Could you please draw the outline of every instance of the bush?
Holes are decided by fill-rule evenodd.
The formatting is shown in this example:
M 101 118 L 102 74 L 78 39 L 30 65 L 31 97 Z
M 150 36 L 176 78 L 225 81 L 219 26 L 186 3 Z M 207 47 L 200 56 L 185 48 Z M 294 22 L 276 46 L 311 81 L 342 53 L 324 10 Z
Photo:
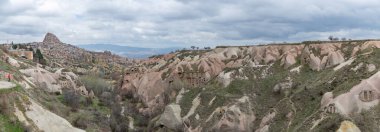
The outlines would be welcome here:
M 80 79 L 81 81 L 85 86 L 88 91 L 90 91 L 92 90 L 96 96 L 100 96 L 102 93 L 110 90 L 111 84 L 106 81 L 103 79 L 93 76 L 85 76 Z
M 76 118 L 73 125 L 78 128 L 85 129 L 87 128 L 87 124 L 89 124 L 89 120 L 87 118 L 83 116 L 79 116 L 77 119 Z
M 111 107 L 112 111 L 110 119 L 110 126 L 112 130 L 112 131 L 117 132 L 121 132 L 128 131 L 128 126 L 126 125 L 130 123 L 129 122 L 128 118 L 125 117 L 121 115 L 121 111 L 122 109 L 119 103 L 116 103 Z
M 78 93 L 77 93 L 73 90 L 65 90 L 67 91 L 63 91 L 63 97 L 64 103 L 65 103 L 72 108 L 73 112 L 74 110 L 75 112 L 80 105 L 80 99 L 81 95 Z

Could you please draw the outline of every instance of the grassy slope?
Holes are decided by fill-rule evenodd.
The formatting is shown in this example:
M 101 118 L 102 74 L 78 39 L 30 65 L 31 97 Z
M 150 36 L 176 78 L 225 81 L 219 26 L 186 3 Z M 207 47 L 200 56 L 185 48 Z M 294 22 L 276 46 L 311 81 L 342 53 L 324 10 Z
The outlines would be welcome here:
M 333 67 L 320 71 L 313 71 L 304 65 L 299 74 L 290 73 L 289 70 L 282 68 L 277 61 L 269 70 L 271 74 L 264 78 L 253 79 L 254 75 L 259 76 L 265 68 L 244 68 L 245 72 L 250 80 L 234 80 L 227 88 L 223 88 L 214 81 L 206 86 L 204 90 L 200 88 L 191 89 L 190 92 L 186 93 L 180 103 L 182 110 L 181 116 L 186 114 L 190 108 L 192 99 L 199 94 L 201 98 L 201 104 L 196 113 L 199 113 L 202 120 L 197 122 L 194 118 L 194 115 L 190 117 L 193 127 L 200 125 L 206 128 L 212 127 L 212 123 L 202 123 L 217 107 L 229 104 L 245 94 L 250 95 L 255 94 L 254 103 L 254 111 L 257 118 L 254 124 L 253 128 L 258 128 L 261 119 L 271 110 L 276 110 L 277 114 L 271 124 L 269 131 L 309 131 L 312 126 L 312 122 L 320 118 L 320 103 L 323 93 L 331 91 L 336 96 L 348 91 L 355 85 L 359 84 L 361 79 L 366 79 L 378 71 L 368 72 L 365 66 L 355 72 L 350 69 L 356 66 L 360 63 L 369 64 L 375 64 L 378 68 L 380 65 L 380 49 L 374 49 L 373 54 L 359 56 L 352 64 L 337 71 L 332 70 Z M 358 124 L 361 130 L 369 130 L 373 129 L 360 122 L 360 120 L 369 121 L 373 124 L 379 121 L 375 112 L 363 112 L 368 116 L 359 116 L 353 119 L 343 117 L 337 114 L 329 114 L 326 119 L 321 122 L 313 131 L 335 131 L 343 119 L 350 120 Z M 281 94 L 276 94 L 272 92 L 273 86 L 284 80 L 288 76 L 292 77 L 294 85 L 292 88 Z M 354 45 L 347 41 L 343 46 L 345 53 L 349 55 L 352 51 Z M 217 97 L 213 105 L 208 106 L 208 102 L 214 97 Z M 293 117 L 289 119 L 285 117 L 289 112 L 293 112 Z M 375 111 L 379 109 L 378 106 Z M 299 64 L 293 65 L 298 66 Z

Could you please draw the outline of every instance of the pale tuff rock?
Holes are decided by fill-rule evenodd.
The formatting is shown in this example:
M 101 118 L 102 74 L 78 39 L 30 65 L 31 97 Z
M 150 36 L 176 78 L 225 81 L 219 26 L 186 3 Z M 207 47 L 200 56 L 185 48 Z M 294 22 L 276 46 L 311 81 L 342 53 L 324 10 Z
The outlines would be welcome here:
M 330 52 L 330 55 L 329 53 L 326 67 L 334 66 L 343 62 L 344 62 L 344 58 L 343 53 L 339 51 L 334 51 L 336 52 Z
M 336 71 L 344 67 L 345 66 L 351 65 L 352 62 L 354 62 L 355 58 L 352 58 L 348 60 L 342 63 L 341 63 L 332 70 Z
M 7 62 L 12 66 L 16 67 L 20 67 L 20 65 L 17 60 L 11 57 L 7 57 Z
M 15 103 L 14 105 L 14 114 L 20 122 L 24 124 L 25 126 L 29 126 L 31 124 L 29 122 L 22 111 L 20 110 L 19 109 Z
M 272 121 L 272 120 L 276 115 L 276 113 L 275 112 L 271 112 L 269 113 L 265 116 L 263 117 L 259 126 L 259 130 L 258 128 L 255 132 L 267 132 L 269 131 L 270 121 Z
M 182 87 L 178 94 L 176 98 L 176 104 L 179 104 L 182 98 L 184 93 L 185 93 L 185 89 L 183 88 Z
M 290 70 L 290 72 L 299 73 L 300 73 L 300 71 L 302 67 L 302 65 L 299 66 L 294 68 Z
M 380 48 L 380 41 L 369 41 L 365 42 L 362 46 L 361 44 L 360 50 L 363 50 L 369 48 Z
M 291 66 L 296 63 L 296 58 L 297 54 L 287 54 L 282 58 L 281 62 L 281 66 L 282 65 L 286 68 L 287 68 Z
M 26 106 L 28 107 L 28 109 L 25 113 L 26 117 L 30 119 L 40 130 L 45 131 L 64 132 L 68 131 L 73 132 L 84 132 L 84 130 L 79 129 L 72 126 L 68 121 L 61 117 L 45 109 L 40 105 L 30 98 L 28 100 L 30 101 L 30 105 Z
M 265 126 L 260 128 L 255 131 L 256 132 L 269 132 L 269 125 L 265 125 Z
M 164 113 L 162 114 L 156 124 L 158 125 L 162 125 L 166 127 L 171 129 L 176 130 L 180 129 L 182 125 L 182 120 L 180 116 L 181 110 L 180 106 L 176 104 L 171 104 L 167 106 L 166 105 Z
M 340 126 L 338 130 L 335 132 L 361 132 L 361 130 L 353 123 L 349 121 L 343 121 Z
M 13 82 L 0 81 L 0 89 L 8 89 L 16 87 L 16 84 L 12 83 Z
M 187 119 L 192 115 L 193 115 L 196 109 L 197 109 L 201 102 L 200 94 L 199 94 L 193 99 L 192 104 L 192 106 L 188 112 L 183 118 L 183 119 Z
M 220 73 L 217 77 L 218 83 L 219 81 L 222 85 L 223 83 L 223 87 L 227 87 L 232 81 L 236 79 L 246 80 L 249 78 L 246 76 L 244 76 L 244 74 L 242 70 L 243 69 L 237 69 L 239 70 L 235 70 L 228 72 L 225 73 L 225 71 L 220 72 Z
M 378 72 L 369 78 L 362 81 L 357 85 L 352 88 L 349 92 L 342 94 L 332 99 L 332 93 L 326 93 L 323 97 L 321 103 L 321 109 L 329 113 L 339 113 L 343 115 L 348 116 L 353 113 L 359 113 L 364 110 L 367 110 L 376 105 L 379 103 L 380 91 L 380 78 L 380 72 Z
M 321 60 L 317 57 L 313 55 L 315 54 L 310 54 L 310 60 L 309 64 L 310 68 L 317 71 L 321 70 Z
M 273 92 L 278 93 L 279 93 L 286 90 L 291 88 L 293 85 L 293 83 L 290 77 L 288 77 L 284 82 L 276 84 L 273 89 Z
M 376 70 L 376 66 L 373 64 L 368 64 L 367 67 L 367 71 L 370 72 L 375 71 Z
M 163 94 L 173 82 L 180 81 L 187 87 L 187 84 L 200 88 L 202 83 L 206 83 L 215 77 L 224 87 L 229 85 L 231 81 L 240 77 L 245 78 L 244 74 L 233 72 L 222 71 L 226 68 L 252 67 L 254 68 L 263 67 L 262 74 L 255 78 L 265 78 L 268 74 L 272 74 L 269 70 L 273 64 L 272 62 L 280 61 L 281 65 L 286 68 L 293 67 L 299 60 L 302 65 L 289 71 L 294 72 L 299 72 L 302 66 L 310 67 L 313 70 L 318 71 L 338 65 L 337 71 L 347 63 L 353 60 L 346 61 L 345 58 L 351 58 L 350 54 L 344 55 L 342 51 L 342 42 L 330 42 L 332 43 L 310 44 L 288 45 L 272 45 L 250 46 L 244 46 L 218 47 L 213 50 L 203 52 L 199 55 L 189 50 L 190 56 L 183 53 L 175 53 L 169 56 L 141 61 L 146 66 L 140 66 L 136 73 L 125 74 L 121 89 L 125 93 L 132 93 L 133 97 L 142 100 L 146 107 L 142 111 L 148 113 L 159 107 L 164 107 Z M 366 47 L 376 47 L 378 41 L 368 43 Z M 183 86 L 177 88 L 176 95 Z M 200 74 L 193 77 L 189 74 Z M 356 49 L 366 49 L 360 46 Z M 177 95 L 170 96 L 175 98 Z M 186 74 L 191 76 L 182 76 Z
M 248 97 L 246 96 L 241 97 L 243 98 L 238 99 L 238 101 L 234 104 L 228 107 L 220 107 L 215 110 L 206 121 L 206 122 L 210 120 L 214 115 L 214 114 L 218 114 L 222 116 L 221 117 L 215 125 L 213 130 L 218 131 L 252 131 L 251 125 L 252 127 L 253 123 L 253 122 L 256 118 L 254 115 L 254 113 L 251 108 L 252 108 Z M 245 107 L 240 107 L 243 106 Z
M 322 96 L 321 102 L 321 106 L 327 106 L 329 102 L 331 102 L 333 99 L 333 93 L 331 92 L 327 92 L 323 94 L 325 95 Z
M 56 71 L 58 72 L 52 73 L 42 68 L 38 67 L 34 68 L 18 70 L 24 74 L 29 77 L 23 77 L 29 82 L 33 82 L 30 84 L 36 85 L 40 87 L 49 92 L 57 92 L 61 93 L 62 92 L 62 88 L 71 88 L 75 90 L 80 92 L 83 95 L 88 95 L 88 92 L 84 86 L 81 86 L 77 87 L 76 80 L 80 79 L 73 73 L 71 72 L 61 72 L 61 70 Z
M 361 63 L 360 63 L 356 66 L 351 69 L 351 70 L 356 71 L 362 67 L 363 65 L 362 61 Z
M 216 98 L 216 96 L 214 96 L 208 104 L 210 106 L 211 106 Z
M 196 114 L 195 119 L 197 120 L 201 119 L 200 118 L 199 114 Z
M 231 130 L 240 131 L 251 131 L 250 125 L 251 127 L 254 120 L 255 120 L 255 116 L 254 116 L 252 111 L 251 110 L 247 110 L 248 113 L 244 113 L 240 106 L 234 105 L 231 106 L 222 110 L 222 115 L 221 119 L 217 122 L 215 128 L 213 128 L 217 131 L 233 131 Z
M 44 69 L 40 68 L 30 68 L 32 69 L 28 69 L 20 70 L 20 72 L 24 74 L 29 77 L 27 78 L 37 85 L 41 86 L 41 87 L 50 92 L 57 92 L 61 93 L 62 91 L 62 86 L 58 85 L 58 81 L 59 75 L 57 74 L 51 73 L 48 71 Z
M 276 115 L 276 113 L 275 112 L 271 112 L 269 113 L 265 116 L 263 117 L 260 124 L 260 128 L 261 128 L 269 124 L 269 123 Z
M 218 81 L 223 84 L 224 87 L 226 87 L 230 84 L 232 80 L 231 76 L 232 72 L 230 72 L 224 73 L 224 71 L 222 72 L 218 75 Z

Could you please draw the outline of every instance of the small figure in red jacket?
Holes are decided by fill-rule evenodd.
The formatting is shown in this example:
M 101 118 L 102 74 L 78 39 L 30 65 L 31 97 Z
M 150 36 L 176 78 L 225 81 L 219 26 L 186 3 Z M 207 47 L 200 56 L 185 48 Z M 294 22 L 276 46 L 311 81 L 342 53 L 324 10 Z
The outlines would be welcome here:
M 11 74 L 9 73 L 7 74 L 8 82 L 10 82 L 11 78 Z

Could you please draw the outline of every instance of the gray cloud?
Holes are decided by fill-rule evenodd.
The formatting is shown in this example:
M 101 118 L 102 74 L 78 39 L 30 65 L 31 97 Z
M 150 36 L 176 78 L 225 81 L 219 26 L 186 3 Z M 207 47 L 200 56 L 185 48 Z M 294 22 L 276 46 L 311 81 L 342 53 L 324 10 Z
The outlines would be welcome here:
M 74 44 L 109 43 L 148 47 L 161 47 L 180 46 L 187 47 L 191 45 L 203 46 L 207 45 L 212 46 L 226 44 L 244 45 L 262 42 L 285 41 L 296 41 L 325 39 L 330 35 L 351 38 L 378 38 L 380 34 L 380 15 L 377 15 L 380 10 L 380 1 L 374 0 L 317 0 L 284 0 L 280 1 L 276 0 L 174 0 L 84 0 L 80 1 L 74 0 L 2 0 L 0 4 L 0 42 L 11 40 L 19 42 L 41 41 L 45 32 L 53 32 L 65 42 Z

